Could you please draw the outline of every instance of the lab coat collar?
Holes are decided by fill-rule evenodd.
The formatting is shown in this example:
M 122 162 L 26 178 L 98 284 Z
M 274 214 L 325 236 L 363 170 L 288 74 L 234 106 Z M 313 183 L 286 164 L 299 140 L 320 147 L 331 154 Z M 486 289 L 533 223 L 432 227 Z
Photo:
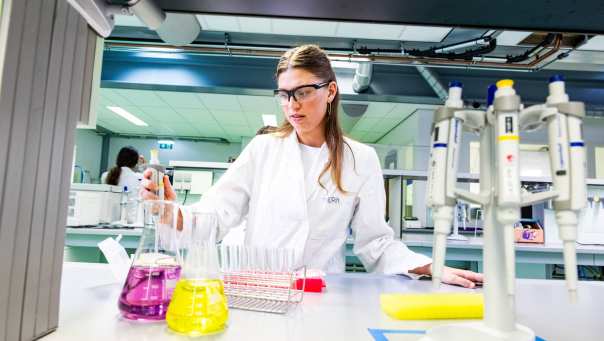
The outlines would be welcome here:
M 300 173 L 297 173 L 297 179 L 303 179 L 304 186 L 304 194 L 307 201 L 321 188 L 318 181 L 318 178 L 328 160 L 328 148 L 325 142 L 322 145 L 318 156 L 314 163 L 311 167 L 308 174 L 304 174 L 303 170 L 304 168 L 302 163 L 300 145 L 297 134 L 294 130 L 289 137 L 289 143 L 292 148 L 291 152 L 293 153 L 295 162 L 292 166 L 298 169 Z M 325 186 L 330 179 L 329 175 L 329 171 L 322 176 L 322 181 Z

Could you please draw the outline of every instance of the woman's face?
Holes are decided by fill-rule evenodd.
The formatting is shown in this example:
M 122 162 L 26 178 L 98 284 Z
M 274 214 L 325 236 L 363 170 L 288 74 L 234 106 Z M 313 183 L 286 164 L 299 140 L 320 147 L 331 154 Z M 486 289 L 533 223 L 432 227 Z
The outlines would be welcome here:
M 286 118 L 300 136 L 315 132 L 318 128 L 322 133 L 323 129 L 323 122 L 326 114 L 328 102 L 332 102 L 337 90 L 336 82 L 332 82 L 318 89 L 307 87 L 300 89 L 297 93 L 304 95 L 300 99 L 291 97 L 287 100 L 280 103 Z M 291 68 L 280 74 L 278 80 L 278 88 L 281 90 L 293 90 L 301 86 L 306 85 L 323 84 L 326 80 L 321 79 L 310 72 L 299 68 Z

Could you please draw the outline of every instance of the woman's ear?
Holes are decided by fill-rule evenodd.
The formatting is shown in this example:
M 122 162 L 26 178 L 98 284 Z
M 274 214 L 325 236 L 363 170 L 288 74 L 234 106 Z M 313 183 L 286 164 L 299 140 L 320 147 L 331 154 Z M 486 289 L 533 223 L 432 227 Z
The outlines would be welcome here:
M 335 81 L 331 81 L 328 87 L 328 102 L 330 102 L 331 103 L 334 99 L 338 91 L 337 84 Z

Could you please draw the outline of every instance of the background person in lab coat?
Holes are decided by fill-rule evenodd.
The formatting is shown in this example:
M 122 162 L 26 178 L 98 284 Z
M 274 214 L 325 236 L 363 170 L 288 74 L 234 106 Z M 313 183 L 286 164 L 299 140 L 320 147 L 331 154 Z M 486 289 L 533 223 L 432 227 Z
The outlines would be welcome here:
M 103 174 L 101 183 L 117 186 L 123 189 L 127 185 L 129 193 L 138 193 L 139 191 L 140 183 L 142 179 L 142 174 L 135 171 L 136 166 L 139 161 L 139 152 L 133 147 L 127 146 L 120 149 L 116 159 L 116 165 L 107 172 Z
M 378 157 L 373 148 L 344 137 L 338 121 L 339 96 L 335 74 L 325 53 L 315 45 L 305 45 L 287 51 L 279 61 L 276 74 L 278 88 L 274 94 L 282 107 L 285 119 L 281 127 L 272 133 L 255 137 L 223 176 L 202 198 L 194 207 L 182 207 L 180 219 L 185 229 L 191 220 L 191 209 L 215 213 L 218 217 L 220 232 L 224 233 L 247 217 L 246 245 L 271 248 L 294 248 L 300 263 L 311 269 L 321 269 L 327 272 L 343 272 L 345 268 L 345 243 L 351 230 L 354 243 L 353 250 L 367 270 L 389 274 L 430 275 L 431 259 L 408 249 L 401 241 L 394 239 L 393 230 L 384 220 L 385 206 L 385 194 L 382 173 Z M 473 288 L 476 282 L 482 282 L 482 275 L 470 271 L 446 268 L 442 278 L 444 282 Z M 149 180 L 151 172 L 146 170 L 141 191 L 143 199 L 155 199 L 156 188 Z M 166 178 L 164 179 L 166 199 L 175 200 L 175 194 Z

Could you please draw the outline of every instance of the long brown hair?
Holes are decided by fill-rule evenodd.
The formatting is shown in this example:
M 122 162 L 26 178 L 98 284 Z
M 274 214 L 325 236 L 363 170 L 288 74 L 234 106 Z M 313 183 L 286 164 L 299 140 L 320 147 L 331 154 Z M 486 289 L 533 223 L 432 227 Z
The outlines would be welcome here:
M 281 57 L 278 63 L 275 78 L 278 79 L 281 74 L 289 69 L 297 68 L 305 70 L 311 73 L 325 82 L 332 81 L 336 82 L 336 77 L 326 53 L 316 45 L 303 45 L 291 49 L 285 52 Z M 329 159 L 318 178 L 318 182 L 321 187 L 325 188 L 320 179 L 329 169 L 332 181 L 336 184 L 337 189 L 342 193 L 346 193 L 342 185 L 343 153 L 344 144 L 348 145 L 344 140 L 343 132 L 340 126 L 338 118 L 338 110 L 340 98 L 338 90 L 335 96 L 328 108 L 325 118 L 325 137 L 327 146 L 329 150 Z M 285 119 L 282 125 L 276 129 L 276 133 L 283 137 L 287 136 L 293 132 L 293 126 Z
M 117 156 L 116 164 L 108 173 L 105 183 L 114 186 L 118 185 L 121 174 L 121 167 L 134 168 L 138 162 L 139 154 L 135 148 L 131 146 L 122 147 Z

